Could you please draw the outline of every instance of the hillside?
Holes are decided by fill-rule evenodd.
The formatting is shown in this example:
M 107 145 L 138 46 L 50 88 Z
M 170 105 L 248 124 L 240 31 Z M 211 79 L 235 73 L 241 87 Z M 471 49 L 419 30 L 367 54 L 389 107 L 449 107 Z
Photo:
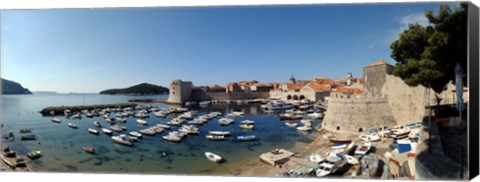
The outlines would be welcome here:
M 142 84 L 137 85 L 126 88 L 120 89 L 111 89 L 105 90 L 100 92 L 100 94 L 119 95 L 150 95 L 165 94 L 169 92 L 168 88 L 151 84 L 146 83 L 142 83 Z
M 2 94 L 33 94 L 26 88 L 22 87 L 22 85 L 16 82 L 8 80 L 2 78 L 1 80 L 2 82 Z

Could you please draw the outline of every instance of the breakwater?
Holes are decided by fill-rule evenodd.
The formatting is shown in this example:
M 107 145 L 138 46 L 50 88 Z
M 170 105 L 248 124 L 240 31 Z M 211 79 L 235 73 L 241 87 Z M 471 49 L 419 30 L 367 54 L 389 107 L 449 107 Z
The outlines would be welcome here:
M 117 103 L 115 104 L 111 104 L 91 105 L 71 106 L 55 106 L 47 107 L 41 110 L 40 112 L 43 116 L 48 115 L 64 115 L 64 111 L 66 110 L 70 110 L 72 112 L 80 112 L 83 110 L 105 109 L 108 108 L 121 108 L 134 107 L 138 105 L 134 103 Z

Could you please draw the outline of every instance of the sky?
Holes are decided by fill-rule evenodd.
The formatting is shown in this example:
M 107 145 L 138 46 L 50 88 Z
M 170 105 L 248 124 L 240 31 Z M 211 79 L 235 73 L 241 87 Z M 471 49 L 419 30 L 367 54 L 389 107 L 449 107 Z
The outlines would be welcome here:
M 177 79 L 192 81 L 195 86 L 219 84 L 223 86 L 230 82 L 246 80 L 257 80 L 262 83 L 277 82 L 287 82 L 292 74 L 298 79 L 311 79 L 324 76 L 335 79 L 346 77 L 347 72 L 353 72 L 353 77 L 362 77 L 362 67 L 382 59 L 394 65 L 389 46 L 409 24 L 417 22 L 425 26 L 429 23 L 424 14 L 426 10 L 438 10 L 439 3 L 384 3 L 378 4 L 255 6 L 179 7 L 139 8 L 109 8 L 42 10 L 2 10 L 0 14 L 1 42 L 1 77 L 18 82 L 32 91 L 44 91 L 93 93 L 112 88 L 123 88 L 142 83 L 150 83 L 168 87 L 170 80 Z

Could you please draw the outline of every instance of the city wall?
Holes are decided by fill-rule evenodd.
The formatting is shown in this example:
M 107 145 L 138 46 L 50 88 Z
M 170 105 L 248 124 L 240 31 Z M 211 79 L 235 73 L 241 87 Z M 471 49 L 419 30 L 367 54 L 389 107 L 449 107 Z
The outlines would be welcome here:
M 238 100 L 253 99 L 264 98 L 264 99 L 269 97 L 269 92 L 238 92 L 234 93 L 218 92 L 206 92 L 202 90 L 193 90 L 192 93 L 192 100 L 194 101 L 215 100 Z

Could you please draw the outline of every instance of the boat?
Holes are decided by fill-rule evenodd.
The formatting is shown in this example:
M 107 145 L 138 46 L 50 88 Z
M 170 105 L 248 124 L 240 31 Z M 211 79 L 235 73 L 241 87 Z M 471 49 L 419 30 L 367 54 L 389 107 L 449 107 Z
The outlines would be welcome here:
M 36 135 L 22 135 L 21 138 L 21 140 L 36 140 Z
M 311 154 L 309 157 L 309 161 L 316 163 L 319 163 L 325 160 L 321 155 L 317 154 Z
M 296 130 L 304 131 L 308 131 L 312 130 L 312 127 L 306 126 L 301 126 L 296 128 L 298 129 Z
M 371 146 L 371 142 L 367 142 L 363 141 L 364 142 L 360 142 L 357 147 L 354 154 L 356 155 L 354 156 L 358 156 L 360 157 L 366 155 L 369 150 L 370 150 Z
M 108 134 L 106 135 L 111 135 L 113 132 L 110 130 L 106 128 L 102 128 L 103 133 Z
M 212 135 L 221 135 L 226 136 L 231 134 L 231 132 L 229 131 L 209 131 L 209 134 Z
M 307 116 L 313 119 L 319 119 L 324 117 L 324 114 L 323 113 L 313 112 L 315 113 L 307 114 Z
M 170 129 L 170 126 L 169 125 L 161 124 L 156 124 L 156 126 L 166 129 Z
M 214 162 L 221 162 L 223 160 L 222 157 L 219 156 L 219 155 L 209 152 L 205 152 L 205 156 L 210 160 Z
M 94 125 L 97 127 L 101 127 L 101 125 L 99 121 L 94 121 Z
M 213 140 L 224 140 L 225 138 L 225 136 L 223 135 L 206 135 L 206 139 Z
M 92 133 L 93 134 L 98 135 L 99 133 L 96 129 L 88 128 L 88 132 Z
M 297 115 L 295 115 L 291 113 L 284 113 L 286 114 L 282 114 L 278 117 L 280 117 L 280 120 L 297 120 L 303 118 Z
M 164 139 L 168 141 L 177 142 L 181 141 L 182 138 L 176 135 L 172 134 L 167 134 L 169 135 L 163 136 Z
M 286 126 L 291 127 L 295 127 L 299 124 L 297 123 L 287 123 L 289 122 L 285 123 Z
M 390 137 L 397 139 L 400 139 L 407 138 L 410 132 L 411 132 L 409 128 L 407 127 L 403 127 L 405 128 L 399 129 L 395 131 L 390 134 Z
M 128 140 L 129 139 L 134 142 L 138 141 L 139 138 L 134 136 L 128 136 Z
M 61 123 L 61 120 L 57 118 L 54 118 L 50 121 L 57 123 Z
M 68 126 L 71 128 L 77 129 L 78 127 L 76 124 L 72 123 L 68 123 Z
M 352 139 L 348 139 L 344 138 L 346 139 L 339 138 L 333 137 L 335 138 L 330 138 L 330 142 L 333 143 L 345 143 L 345 144 L 353 142 L 350 140 Z
M 141 136 L 143 135 L 135 131 L 131 131 L 133 132 L 129 132 L 130 135 L 135 137 L 139 138 L 143 137 Z
M 356 165 L 359 164 L 358 158 L 357 160 L 355 157 L 349 155 L 345 155 L 344 153 L 345 158 L 347 159 L 347 163 L 352 165 Z
M 117 136 L 112 136 L 111 138 L 114 142 L 124 145 L 128 146 L 132 146 L 133 144 L 133 143 L 126 135 L 122 134 Z
M 142 119 L 138 119 L 136 120 L 138 124 L 145 125 L 149 124 L 148 123 L 148 122 Z
M 238 126 L 240 126 L 240 128 L 245 129 L 253 129 L 254 127 L 254 125 L 242 124 Z
M 332 144 L 331 148 L 332 146 L 332 149 L 341 149 L 346 147 L 347 145 L 343 143 L 336 143 Z
M 33 130 L 30 128 L 23 128 L 25 129 L 20 129 L 20 133 L 29 133 Z
M 93 146 L 85 146 L 84 145 L 83 150 L 89 153 L 93 153 L 91 154 L 95 153 L 95 150 Z
M 41 151 L 37 150 L 36 151 L 32 151 L 27 153 L 27 157 L 29 157 L 31 159 L 36 159 L 40 157 L 41 157 Z
M 237 140 L 240 141 L 252 141 L 256 139 L 255 135 L 247 135 L 245 136 L 237 136 Z
M 123 130 L 123 128 L 119 125 L 113 125 L 109 128 L 111 128 L 111 130 L 118 132 L 124 131 Z
M 156 134 L 157 132 L 151 128 L 147 128 L 145 129 L 139 130 L 140 133 L 145 135 L 149 135 L 152 136 Z
M 228 125 L 234 122 L 234 120 L 229 118 L 222 118 L 218 120 L 218 123 L 221 125 Z
M 275 101 L 274 101 L 267 103 L 267 109 L 270 110 L 281 110 L 292 109 L 294 107 L 293 104 L 287 103 L 283 101 L 277 100 Z
M 241 124 L 255 124 L 255 121 L 249 120 L 245 120 L 241 121 Z
M 347 161 L 342 154 L 338 153 L 334 156 L 330 155 L 327 159 L 321 162 L 320 161 L 319 167 L 316 171 L 315 173 L 317 177 L 321 177 L 326 176 L 332 174 L 336 174 L 344 169 L 347 163 Z
M 189 134 L 199 134 L 199 129 L 196 127 L 192 125 L 182 125 L 182 127 L 178 130 L 181 132 L 183 132 Z

